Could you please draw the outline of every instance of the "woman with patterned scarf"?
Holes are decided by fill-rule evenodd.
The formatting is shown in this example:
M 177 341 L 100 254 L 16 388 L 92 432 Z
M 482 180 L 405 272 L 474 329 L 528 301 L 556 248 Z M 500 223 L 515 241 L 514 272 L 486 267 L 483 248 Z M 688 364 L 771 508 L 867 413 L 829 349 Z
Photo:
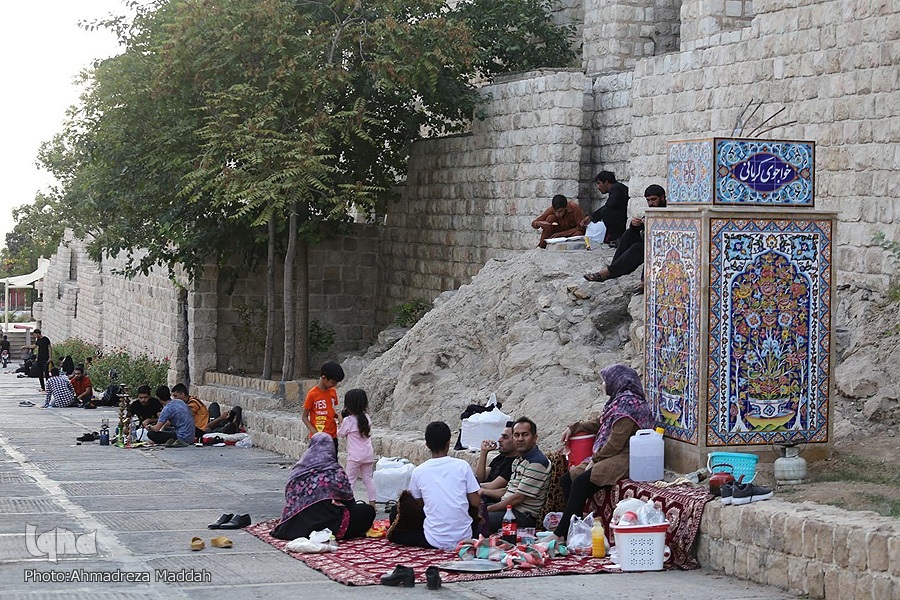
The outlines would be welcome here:
M 375 509 L 368 504 L 355 502 L 348 477 L 337 461 L 335 446 L 330 434 L 320 432 L 310 438 L 308 449 L 292 469 L 285 491 L 285 505 L 280 523 L 272 530 L 271 535 L 276 538 L 286 540 L 309 536 L 311 532 L 328 528 L 332 531 L 337 539 L 347 539 L 364 536 L 374 521 Z
M 629 467 L 629 440 L 638 430 L 653 428 L 656 423 L 652 410 L 645 398 L 643 387 L 635 370 L 625 365 L 617 364 L 601 370 L 606 392 L 609 396 L 599 420 L 575 423 L 564 431 L 562 440 L 564 445 L 572 435 L 585 433 L 596 434 L 593 445 L 593 454 L 580 464 L 571 466 L 569 472 L 563 475 L 561 484 L 567 498 L 565 512 L 553 533 L 558 539 L 567 536 L 572 514 L 581 515 L 587 499 L 604 487 L 613 486 L 621 479 L 627 476 Z

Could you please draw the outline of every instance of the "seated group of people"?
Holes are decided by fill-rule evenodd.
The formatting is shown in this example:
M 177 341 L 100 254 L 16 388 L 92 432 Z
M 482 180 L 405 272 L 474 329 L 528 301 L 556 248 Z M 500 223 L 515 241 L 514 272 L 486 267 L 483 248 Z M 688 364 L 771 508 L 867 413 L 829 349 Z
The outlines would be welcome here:
M 142 427 L 146 429 L 148 439 L 155 444 L 164 444 L 170 441 L 189 444 L 209 433 L 233 434 L 239 432 L 242 426 L 242 408 L 235 407 L 223 414 L 217 402 L 212 402 L 207 406 L 195 396 L 190 396 L 187 387 L 180 382 L 170 389 L 166 386 L 158 386 L 155 396 L 151 396 L 151 388 L 145 384 L 137 389 L 137 398 L 128 406 L 128 416 L 138 418 Z
M 587 217 L 577 202 L 568 200 L 563 194 L 554 196 L 549 207 L 532 222 L 532 228 L 542 230 L 538 246 L 545 249 L 548 239 L 585 235 L 588 224 L 602 222 L 607 227 L 604 242 L 616 248 L 616 252 L 610 264 L 596 272 L 585 274 L 584 278 L 589 281 L 598 282 L 623 276 L 634 271 L 644 263 L 644 217 L 637 217 L 627 220 L 629 193 L 628 187 L 616 180 L 613 172 L 601 171 L 595 179 L 598 190 L 608 196 L 607 202 Z M 666 192 L 661 186 L 653 184 L 647 187 L 644 194 L 646 201 L 651 208 L 662 208 L 666 206 Z
M 50 376 L 46 381 L 45 388 L 46 392 L 44 408 L 64 408 L 81 405 L 90 402 L 93 397 L 93 390 L 92 383 L 86 372 L 84 364 L 78 364 L 71 370 L 71 376 L 55 367 L 50 370 Z
M 536 527 L 551 484 L 551 462 L 538 446 L 537 424 L 526 416 L 507 425 L 497 442 L 485 441 L 474 472 L 467 462 L 449 456 L 451 433 L 449 426 L 441 421 L 432 422 L 425 428 L 425 442 L 433 457 L 413 470 L 408 490 L 401 495 L 387 535 L 390 541 L 403 545 L 451 550 L 462 540 L 500 530 L 508 505 L 512 508 L 519 528 Z M 613 486 L 628 473 L 630 437 L 640 429 L 653 428 L 655 420 L 637 373 L 627 365 L 612 365 L 601 372 L 609 397 L 599 419 L 572 424 L 561 436 L 564 443 L 574 434 L 594 433 L 593 454 L 579 465 L 571 465 L 560 481 L 566 499 L 565 512 L 550 539 L 566 537 L 572 514 L 581 514 L 589 497 L 604 487 Z M 306 538 L 313 531 L 329 527 L 339 540 L 363 536 L 373 523 L 376 511 L 368 504 L 355 502 L 348 478 L 338 463 L 335 447 L 329 434 L 317 433 L 311 437 L 308 450 L 294 467 L 285 491 L 286 503 L 280 524 L 271 532 L 278 539 Z M 500 453 L 488 466 L 487 455 L 495 448 Z

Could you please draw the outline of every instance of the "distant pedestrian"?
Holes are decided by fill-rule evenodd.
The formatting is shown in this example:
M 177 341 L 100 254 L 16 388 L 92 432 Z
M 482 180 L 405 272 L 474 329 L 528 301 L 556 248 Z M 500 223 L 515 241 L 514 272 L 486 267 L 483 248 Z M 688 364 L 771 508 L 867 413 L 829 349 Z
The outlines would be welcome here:
M 52 347 L 49 338 L 43 336 L 40 329 L 35 329 L 33 333 L 34 337 L 34 343 L 37 349 L 36 365 L 41 388 L 41 391 L 45 391 L 45 380 L 48 376 L 48 365 L 50 360 Z

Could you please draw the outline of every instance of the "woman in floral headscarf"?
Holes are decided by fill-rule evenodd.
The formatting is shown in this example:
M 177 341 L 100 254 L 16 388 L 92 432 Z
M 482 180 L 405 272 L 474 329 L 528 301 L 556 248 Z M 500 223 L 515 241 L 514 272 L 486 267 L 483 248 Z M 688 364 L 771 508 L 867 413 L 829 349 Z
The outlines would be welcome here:
M 627 365 L 616 364 L 600 371 L 609 397 L 598 420 L 575 423 L 564 431 L 562 440 L 565 444 L 572 435 L 582 433 L 595 434 L 592 455 L 579 465 L 575 465 L 562 477 L 561 484 L 567 498 L 565 511 L 554 533 L 559 538 L 567 536 L 572 514 L 580 515 L 588 498 L 604 487 L 611 486 L 627 475 L 629 467 L 629 440 L 638 430 L 654 428 L 655 420 L 652 410 L 645 398 L 643 387 L 636 371 Z
M 364 536 L 374 521 L 375 509 L 368 504 L 356 503 L 346 474 L 337 461 L 334 439 L 328 434 L 320 432 L 310 438 L 308 449 L 292 469 L 285 491 L 285 505 L 280 523 L 271 532 L 272 537 L 288 540 L 309 536 L 311 532 L 329 528 L 338 540 Z

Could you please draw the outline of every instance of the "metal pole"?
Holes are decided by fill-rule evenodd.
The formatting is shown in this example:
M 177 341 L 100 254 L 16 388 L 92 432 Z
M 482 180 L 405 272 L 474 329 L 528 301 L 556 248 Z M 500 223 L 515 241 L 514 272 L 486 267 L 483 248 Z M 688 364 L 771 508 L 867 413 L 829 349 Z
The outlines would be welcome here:
M 4 317 L 4 333 L 8 333 L 9 329 L 9 317 L 8 313 L 9 313 L 8 307 L 9 303 L 9 283 L 8 278 L 5 281 L 5 294 Z

